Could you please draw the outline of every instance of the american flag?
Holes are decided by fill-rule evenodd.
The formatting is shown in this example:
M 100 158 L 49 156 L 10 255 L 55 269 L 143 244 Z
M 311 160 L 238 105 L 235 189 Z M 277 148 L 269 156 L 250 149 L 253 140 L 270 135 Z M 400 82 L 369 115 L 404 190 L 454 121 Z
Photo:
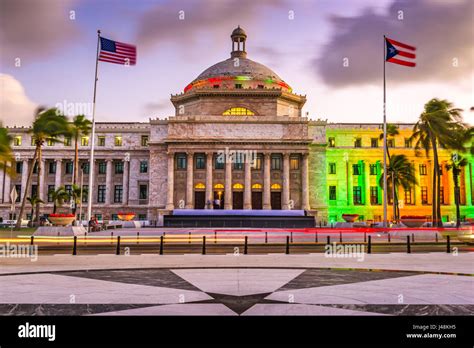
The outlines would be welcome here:
M 136 46 L 111 40 L 101 37 L 100 40 L 100 46 L 99 61 L 101 61 L 118 64 L 125 65 L 135 65 L 137 55 L 136 50 Z

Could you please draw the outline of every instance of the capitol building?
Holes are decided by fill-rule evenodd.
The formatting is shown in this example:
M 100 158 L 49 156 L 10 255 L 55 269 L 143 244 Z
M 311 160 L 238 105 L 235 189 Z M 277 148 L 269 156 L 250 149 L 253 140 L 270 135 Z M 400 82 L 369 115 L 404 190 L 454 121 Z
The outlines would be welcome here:
M 171 102 L 175 108 L 175 115 L 164 119 L 152 119 L 148 122 L 126 122 L 96 123 L 94 182 L 92 189 L 93 213 L 102 220 L 116 219 L 118 212 L 127 211 L 134 212 L 139 220 L 159 221 L 161 217 L 179 209 L 288 210 L 304 210 L 318 222 L 342 221 L 341 214 L 359 214 L 361 220 L 381 221 L 382 217 L 382 191 L 378 185 L 382 173 L 383 147 L 379 137 L 382 132 L 382 124 L 338 123 L 310 119 L 301 113 L 307 97 L 294 93 L 291 87 L 271 69 L 247 57 L 246 47 L 247 33 L 239 27 L 232 32 L 230 57 L 207 68 L 185 87 L 182 93 L 171 95 Z M 0 217 L 10 218 L 10 192 L 14 186 L 20 196 L 37 194 L 44 202 L 42 213 L 51 214 L 53 205 L 49 192 L 60 185 L 70 189 L 72 184 L 74 146 L 69 139 L 44 146 L 42 171 L 34 173 L 31 187 L 26 187 L 27 174 L 35 150 L 27 128 L 8 128 L 14 139 L 13 149 L 16 159 L 17 176 L 11 177 L 0 171 Z M 399 135 L 389 140 L 390 152 L 404 154 L 412 161 L 419 184 L 412 188 L 399 188 L 402 215 L 431 215 L 431 158 L 416 155 L 409 139 L 413 124 L 399 124 Z M 460 174 L 462 218 L 474 218 L 473 158 Z M 442 167 L 442 214 L 444 220 L 454 220 L 455 214 L 452 174 Z M 84 187 L 88 185 L 90 145 L 91 138 L 82 137 L 79 151 Z M 451 153 L 440 150 L 440 164 L 449 161 Z M 39 180 L 42 191 L 36 193 Z

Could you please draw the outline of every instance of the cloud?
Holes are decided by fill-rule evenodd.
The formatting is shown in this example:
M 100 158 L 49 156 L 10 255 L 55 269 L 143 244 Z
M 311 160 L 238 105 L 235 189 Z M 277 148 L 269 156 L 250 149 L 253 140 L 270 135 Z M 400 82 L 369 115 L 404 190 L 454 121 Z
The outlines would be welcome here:
M 315 71 L 328 85 L 338 87 L 361 84 L 380 84 L 382 76 L 383 38 L 384 33 L 391 38 L 417 47 L 416 68 L 412 69 L 387 64 L 390 83 L 428 81 L 444 82 L 449 83 L 471 75 L 473 68 L 473 53 L 474 45 L 473 36 L 472 17 L 474 2 L 470 0 L 447 1 L 421 0 L 413 1 L 395 0 L 384 14 L 378 14 L 370 10 L 353 17 L 332 16 L 330 20 L 333 26 L 334 33 L 319 55 L 312 60 L 312 66 L 316 67 Z M 343 67 L 343 60 L 346 56 L 349 60 L 349 67 Z M 402 10 L 403 20 L 397 18 Z M 452 66 L 457 62 L 458 66 Z
M 3 125 L 14 126 L 29 126 L 33 121 L 37 105 L 26 96 L 25 91 L 20 82 L 10 75 L 4 74 L 0 74 L 0 120 Z
M 24 60 L 30 60 L 41 58 L 59 50 L 65 45 L 74 42 L 78 35 L 77 25 L 74 20 L 70 20 L 70 11 L 75 9 L 72 6 L 75 1 L 71 0 L 53 1 L 9 0 L 0 0 L 0 45 L 2 49 L 1 57 L 4 62 L 9 62 L 18 57 Z
M 145 12 L 139 22 L 138 35 L 137 41 L 145 50 L 163 42 L 177 42 L 183 45 L 183 50 L 188 45 L 205 37 L 215 42 L 229 37 L 231 30 L 238 25 L 248 27 L 261 19 L 261 14 L 267 9 L 280 7 L 285 2 L 281 0 L 229 0 L 225 1 L 219 0 L 192 0 L 184 2 L 170 1 L 159 4 Z M 180 20 L 180 15 L 185 17 Z
M 161 101 L 155 102 L 151 102 L 146 104 L 144 108 L 146 113 L 150 113 L 159 111 L 164 110 L 171 109 L 174 107 L 173 106 L 169 99 L 162 99 Z

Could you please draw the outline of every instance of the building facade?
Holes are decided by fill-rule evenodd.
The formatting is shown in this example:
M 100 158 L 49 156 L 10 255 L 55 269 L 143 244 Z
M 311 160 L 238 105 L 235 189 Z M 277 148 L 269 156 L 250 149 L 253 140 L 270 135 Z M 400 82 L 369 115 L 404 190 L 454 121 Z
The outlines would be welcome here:
M 184 88 L 184 92 L 170 97 L 175 109 L 175 115 L 164 119 L 153 119 L 145 123 L 96 123 L 93 199 L 93 212 L 101 220 L 115 219 L 119 211 L 136 212 L 138 219 L 160 221 L 162 216 L 178 209 L 302 209 L 315 216 L 317 221 L 340 221 L 343 213 L 358 213 L 363 220 L 380 220 L 382 215 L 382 192 L 379 186 L 383 148 L 379 136 L 382 130 L 381 124 L 337 124 L 311 120 L 301 114 L 306 97 L 297 94 L 271 69 L 247 58 L 245 47 L 247 34 L 239 27 L 233 31 L 231 57 L 210 67 Z M 73 168 L 74 146 L 70 139 L 44 146 L 42 171 L 34 173 L 31 186 L 26 188 L 28 169 L 32 164 L 34 146 L 27 128 L 10 128 L 15 156 L 15 178 L 0 172 L 0 217 L 11 218 L 10 192 L 15 187 L 20 197 L 38 195 L 44 202 L 42 213 L 51 213 L 53 205 L 49 192 L 60 186 L 71 189 Z M 400 134 L 389 141 L 391 153 L 406 154 L 414 166 L 420 184 L 410 190 L 401 188 L 399 194 L 402 215 L 431 215 L 431 159 L 417 155 L 408 140 L 413 125 L 400 124 Z M 473 160 L 469 157 L 469 165 L 463 168 L 460 178 L 461 192 L 461 216 L 474 218 Z M 452 175 L 444 168 L 452 153 L 441 149 L 443 206 L 442 213 L 446 220 L 454 219 L 454 195 Z M 82 137 L 79 148 L 80 166 L 80 181 L 88 190 L 90 137 Z M 42 190 L 36 192 L 40 180 Z M 87 202 L 86 197 L 83 202 L 85 213 Z

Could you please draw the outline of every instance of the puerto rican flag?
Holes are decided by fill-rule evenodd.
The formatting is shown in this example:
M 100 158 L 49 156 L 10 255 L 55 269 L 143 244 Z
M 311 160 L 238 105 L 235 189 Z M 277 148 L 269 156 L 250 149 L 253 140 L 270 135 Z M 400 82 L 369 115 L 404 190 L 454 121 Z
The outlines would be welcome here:
M 111 40 L 106 38 L 100 37 L 100 46 L 99 61 L 102 61 L 116 64 L 125 65 L 135 65 L 136 63 L 137 53 L 136 46 Z
M 385 39 L 386 45 L 386 61 L 397 64 L 410 67 L 415 67 L 416 63 L 410 60 L 406 60 L 398 59 L 398 57 L 402 57 L 411 59 L 415 59 L 417 55 L 413 54 L 416 49 L 415 47 L 393 40 L 386 37 Z

